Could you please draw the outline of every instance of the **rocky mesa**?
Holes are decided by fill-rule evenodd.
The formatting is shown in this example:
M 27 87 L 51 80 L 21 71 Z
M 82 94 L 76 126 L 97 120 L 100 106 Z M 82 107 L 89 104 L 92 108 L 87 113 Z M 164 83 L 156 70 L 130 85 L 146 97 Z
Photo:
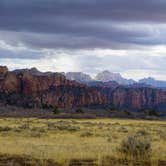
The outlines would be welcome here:
M 74 81 L 67 80 L 64 75 L 58 73 L 54 73 L 47 75 L 33 75 L 28 71 L 12 72 L 8 71 L 7 67 L 0 67 L 0 99 L 1 103 L 14 104 L 20 106 L 27 106 L 29 107 L 40 106 L 43 104 L 53 105 L 57 105 L 60 107 L 64 107 L 69 108 L 77 106 L 83 106 L 97 104 L 104 104 L 106 100 L 105 96 L 101 94 L 101 93 L 82 84 L 78 83 Z
M 158 89 L 150 87 L 143 87 L 121 86 L 90 86 L 79 83 L 75 81 L 68 80 L 64 75 L 59 73 L 39 74 L 34 74 L 28 70 L 20 70 L 16 72 L 8 71 L 7 67 L 0 67 L 0 104 L 6 104 L 27 107 L 40 107 L 44 104 L 61 107 L 66 109 L 80 106 L 89 106 L 93 105 L 98 106 L 107 106 L 111 107 L 132 109 L 139 110 L 145 108 L 166 109 L 166 91 L 162 89 Z
M 107 87 L 102 89 L 102 93 L 106 95 L 109 102 L 109 105 L 114 107 L 117 108 L 127 109 L 138 110 L 145 109 L 147 108 L 161 110 L 165 112 L 166 106 L 166 91 L 161 89 L 157 89 L 149 87 L 130 87 L 120 86 L 114 89 L 107 88 Z

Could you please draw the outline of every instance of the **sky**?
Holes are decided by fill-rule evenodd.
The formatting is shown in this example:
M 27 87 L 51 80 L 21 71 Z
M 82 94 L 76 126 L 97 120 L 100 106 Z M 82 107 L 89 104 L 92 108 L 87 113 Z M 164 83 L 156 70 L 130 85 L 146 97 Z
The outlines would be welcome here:
M 146 77 L 153 77 L 162 80 L 166 80 L 166 0 L 77 0 L 0 0 L 0 65 L 6 65 L 11 70 L 18 68 L 27 68 L 36 67 L 42 71 L 53 71 L 60 72 L 79 71 L 94 75 L 104 70 L 121 73 L 125 77 L 137 80 Z

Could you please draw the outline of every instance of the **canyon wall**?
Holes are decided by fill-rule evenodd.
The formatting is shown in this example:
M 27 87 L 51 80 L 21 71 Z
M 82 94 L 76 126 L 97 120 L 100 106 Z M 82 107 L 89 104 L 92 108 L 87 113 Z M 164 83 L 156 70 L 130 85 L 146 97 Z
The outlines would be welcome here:
M 102 104 L 106 103 L 106 97 L 98 91 L 94 89 L 90 88 L 85 85 L 78 83 L 74 81 L 67 80 L 64 75 L 58 73 L 54 73 L 47 75 L 33 75 L 29 72 L 27 71 L 17 73 L 11 72 L 8 71 L 6 67 L 0 67 L 0 98 L 2 103 L 2 101 L 8 104 L 13 103 L 11 104 L 17 103 L 17 105 L 21 105 L 21 101 L 23 101 L 23 105 L 41 106 L 43 104 L 54 105 L 58 105 L 59 107 L 68 108 L 79 106 L 86 106 L 91 105 Z M 28 103 L 30 100 L 32 103 Z M 26 101 L 26 97 L 27 99 L 27 104 Z
M 69 108 L 81 106 L 89 106 L 93 105 L 97 106 L 100 105 L 113 107 L 120 108 L 138 109 L 147 108 L 153 108 L 157 107 L 161 105 L 166 105 L 166 91 L 149 87 L 127 87 L 123 86 L 113 87 L 105 87 L 100 86 L 96 87 L 90 87 L 86 85 L 75 82 L 76 81 L 67 80 L 64 75 L 58 73 L 54 73 L 46 75 L 34 75 L 28 71 L 21 71 L 16 73 L 8 71 L 7 67 L 0 67 L 0 103 L 9 104 L 28 107 L 39 107 L 45 104 L 54 106 L 55 105 L 64 108 Z

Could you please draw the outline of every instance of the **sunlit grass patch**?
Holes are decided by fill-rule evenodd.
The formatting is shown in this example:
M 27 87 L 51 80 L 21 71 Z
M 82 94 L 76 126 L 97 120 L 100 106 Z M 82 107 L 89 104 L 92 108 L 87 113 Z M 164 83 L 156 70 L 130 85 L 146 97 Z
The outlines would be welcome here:
M 151 143 L 151 153 L 149 162 L 154 163 L 154 165 L 160 161 L 166 161 L 166 149 L 165 138 L 166 122 L 162 121 L 154 121 L 114 119 L 83 119 L 79 120 L 67 119 L 45 119 L 29 118 L 31 119 L 23 118 L 0 118 L 0 153 L 4 154 L 3 153 L 11 155 L 25 155 L 33 157 L 37 159 L 44 160 L 50 159 L 56 162 L 64 165 L 68 165 L 73 161 L 95 160 L 95 163 L 100 164 L 103 162 L 113 163 L 118 162 L 123 163 L 124 154 L 117 151 L 117 149 L 121 146 L 123 141 L 130 137 L 134 135 L 137 137 L 142 137 L 149 140 Z

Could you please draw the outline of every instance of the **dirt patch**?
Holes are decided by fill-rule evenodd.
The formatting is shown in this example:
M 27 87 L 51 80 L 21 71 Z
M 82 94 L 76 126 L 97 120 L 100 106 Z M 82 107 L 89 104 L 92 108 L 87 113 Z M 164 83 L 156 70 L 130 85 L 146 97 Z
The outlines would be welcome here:
M 159 161 L 158 166 L 166 166 L 166 161 Z

